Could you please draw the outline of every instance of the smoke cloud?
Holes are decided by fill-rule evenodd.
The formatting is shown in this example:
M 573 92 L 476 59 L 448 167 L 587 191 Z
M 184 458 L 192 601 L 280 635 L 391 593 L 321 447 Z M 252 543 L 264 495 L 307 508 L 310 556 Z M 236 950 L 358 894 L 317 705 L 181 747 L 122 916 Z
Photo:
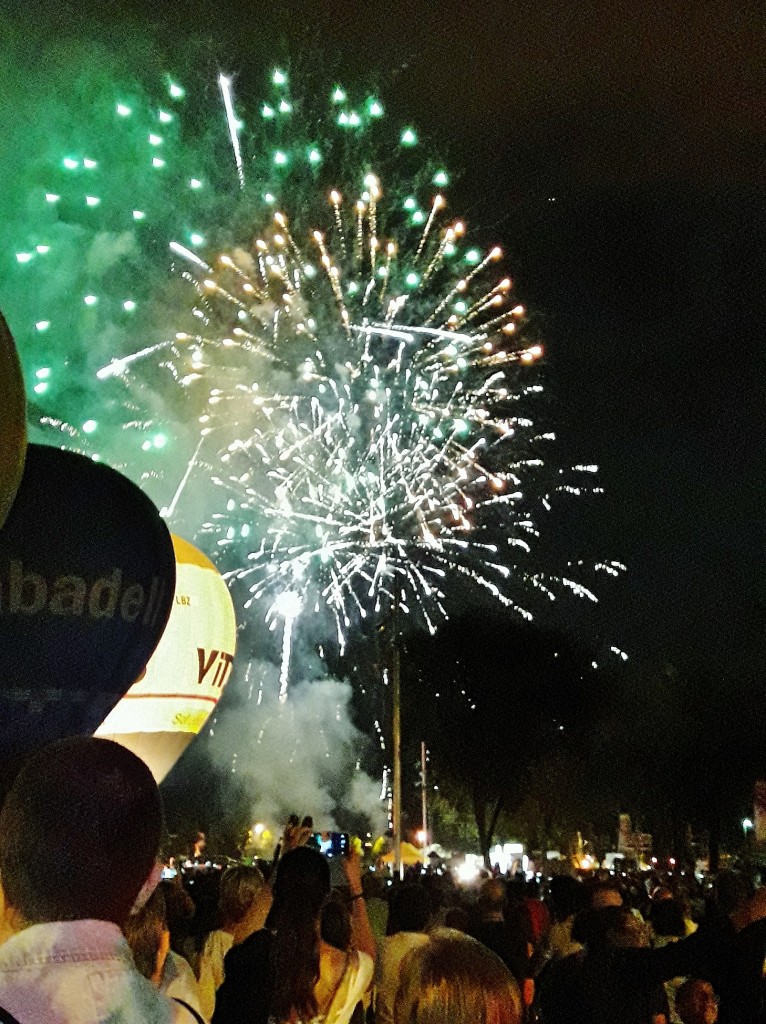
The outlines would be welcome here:
M 380 783 L 361 770 L 359 759 L 369 741 L 354 724 L 351 717 L 352 688 L 348 682 L 314 673 L 291 685 L 288 702 L 278 703 L 279 668 L 267 662 L 250 661 L 243 680 L 239 681 L 210 726 L 205 751 L 218 770 L 234 771 L 253 793 L 252 819 L 278 826 L 292 813 L 313 816 L 317 830 L 363 828 L 379 834 L 386 826 L 385 806 L 380 800 Z

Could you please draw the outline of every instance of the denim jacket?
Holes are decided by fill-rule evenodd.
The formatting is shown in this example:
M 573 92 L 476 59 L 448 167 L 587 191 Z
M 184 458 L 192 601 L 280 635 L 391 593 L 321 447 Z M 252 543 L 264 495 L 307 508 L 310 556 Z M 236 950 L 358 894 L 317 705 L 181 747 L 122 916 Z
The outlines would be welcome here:
M 136 970 L 130 950 L 120 930 L 115 924 L 94 919 L 33 925 L 14 935 L 0 946 L 0 1006 L 15 1016 L 21 1024 L 191 1024 L 192 1018 L 186 1009 L 163 996 Z

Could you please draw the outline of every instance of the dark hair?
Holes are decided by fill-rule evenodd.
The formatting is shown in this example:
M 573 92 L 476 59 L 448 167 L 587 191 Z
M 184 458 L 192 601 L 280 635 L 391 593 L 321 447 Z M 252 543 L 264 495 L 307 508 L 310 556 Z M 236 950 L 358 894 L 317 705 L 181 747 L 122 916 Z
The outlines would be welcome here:
M 582 883 L 567 874 L 552 877 L 549 884 L 549 890 L 554 920 L 561 922 L 584 909 L 586 901 L 586 894 Z
M 391 936 L 401 932 L 420 932 L 424 931 L 430 917 L 430 903 L 428 894 L 422 886 L 414 884 L 405 884 L 393 894 L 390 904 L 390 909 L 387 924 L 387 935 Z
M 662 936 L 683 937 L 686 932 L 682 903 L 676 899 L 659 899 L 651 903 L 649 918 L 655 935 Z
M 344 894 L 333 891 L 323 907 L 321 913 L 321 920 L 320 933 L 322 940 L 340 950 L 345 951 L 350 948 L 352 935 L 351 918 L 347 900 Z
M 290 1019 L 293 1012 L 302 1020 L 310 1020 L 317 1015 L 318 1009 L 313 989 L 319 977 L 319 942 L 318 925 L 322 908 L 330 892 L 330 875 L 328 863 L 319 852 L 308 847 L 299 847 L 286 853 L 279 862 L 274 883 L 274 901 L 269 917 L 269 924 L 274 930 L 270 959 L 272 987 L 271 1002 L 271 1015 L 279 1024 Z
M 158 788 L 147 766 L 131 751 L 107 739 L 73 738 L 49 745 L 28 760 L 15 780 L 0 813 L 0 873 L 6 900 L 29 924 L 93 918 L 123 925 L 158 853 L 162 828 L 162 809 Z
M 152 894 L 143 908 L 134 914 L 129 915 L 123 930 L 127 941 L 131 949 L 137 970 L 146 978 L 151 980 L 157 968 L 157 961 L 163 933 L 167 929 L 166 908 L 163 891 L 158 887 Z

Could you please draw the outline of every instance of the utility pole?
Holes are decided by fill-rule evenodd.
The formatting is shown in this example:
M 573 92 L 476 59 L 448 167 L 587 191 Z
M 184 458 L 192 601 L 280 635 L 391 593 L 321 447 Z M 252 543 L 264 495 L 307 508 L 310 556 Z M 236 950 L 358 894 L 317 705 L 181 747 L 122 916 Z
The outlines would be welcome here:
M 395 588 L 392 618 L 391 653 L 392 708 L 393 781 L 393 801 L 392 812 L 394 837 L 394 868 L 400 879 L 404 876 L 401 850 L 402 838 L 401 805 L 402 787 L 401 756 L 401 703 L 400 656 L 398 632 L 399 620 L 399 592 L 395 580 Z
M 422 821 L 423 849 L 423 858 L 424 866 L 427 866 L 427 855 L 426 850 L 428 842 L 428 825 L 427 802 L 427 751 L 425 741 L 421 741 L 421 799 Z

